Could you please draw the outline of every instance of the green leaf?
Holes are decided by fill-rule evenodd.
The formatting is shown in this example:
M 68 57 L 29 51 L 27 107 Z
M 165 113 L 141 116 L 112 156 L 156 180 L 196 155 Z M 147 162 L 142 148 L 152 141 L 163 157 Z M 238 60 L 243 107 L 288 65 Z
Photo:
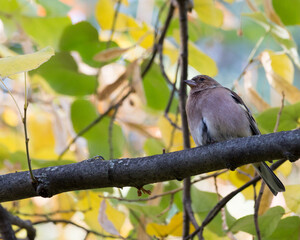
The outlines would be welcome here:
M 189 23 L 188 32 L 189 40 L 193 41 L 197 41 L 199 38 L 199 31 L 201 31 L 203 26 L 202 26 L 200 21 L 194 20 L 196 21 L 190 21 Z M 180 26 L 179 19 L 180 18 L 174 18 L 171 22 L 169 27 L 167 31 L 167 36 L 173 36 L 173 32 L 176 32 L 176 36 L 177 35 L 181 34 L 178 31 Z M 165 19 L 166 16 L 165 15 L 163 19 Z
M 296 214 L 300 214 L 300 186 L 299 184 L 297 185 L 290 185 L 286 186 L 286 191 L 284 192 L 284 196 L 287 207 Z
M 4 167 L 3 166 L 4 159 L 5 160 L 10 158 L 10 152 L 8 148 L 4 144 L 0 143 L 0 167 Z
M 32 70 L 37 68 L 42 64 L 45 62 L 54 55 L 54 51 L 52 47 L 47 47 L 37 52 L 30 54 L 21 55 L 3 58 L 0 59 L 0 75 L 2 78 L 15 74 Z
M 42 17 L 23 17 L 20 23 L 22 23 L 21 24 L 25 31 L 36 43 L 40 45 L 40 47 L 44 47 L 49 45 L 55 48 L 56 49 L 58 49 L 59 40 L 62 34 L 64 29 L 69 25 L 71 24 L 71 20 L 67 17 L 46 17 L 40 18 Z
M 300 117 L 300 103 L 296 103 L 296 104 L 285 106 L 282 111 L 278 128 L 278 131 L 286 131 L 294 129 L 298 126 L 298 120 Z M 274 128 L 276 123 L 277 117 L 279 110 L 279 108 L 271 108 L 262 113 L 256 117 L 256 120 L 260 129 L 261 129 L 262 133 L 270 133 L 274 131 Z
M 290 216 L 292 217 L 288 217 L 281 220 L 280 221 L 276 229 L 272 234 L 272 235 L 266 238 L 263 239 L 265 240 L 285 240 L 283 239 L 290 240 L 299 240 L 300 234 L 300 218 L 297 216 Z
M 202 221 L 206 218 L 207 214 L 213 209 L 218 202 L 218 197 L 216 193 L 207 192 L 201 191 L 197 189 L 194 187 L 192 187 L 191 192 L 192 199 L 196 199 L 196 201 L 192 201 L 192 206 L 195 213 L 197 213 Z M 222 223 L 221 214 L 219 213 L 207 226 L 209 230 L 213 232 L 219 236 L 224 236 L 225 234 L 222 227 Z M 226 219 L 230 221 L 228 222 L 233 222 L 234 218 L 226 211 Z
M 168 87 L 166 82 L 161 73 L 160 68 L 157 64 L 153 63 L 152 66 L 146 75 L 143 79 L 143 84 L 146 97 L 147 105 L 149 107 L 155 110 L 163 110 L 166 108 L 170 94 L 170 90 Z M 173 101 L 173 106 L 175 101 L 177 101 L 176 97 Z M 143 63 L 143 65 L 145 64 L 147 63 Z M 144 66 L 142 66 L 143 70 Z
M 149 156 L 157 154 L 161 154 L 163 149 L 164 149 L 164 145 L 163 144 L 160 140 L 152 138 L 148 138 L 145 142 L 144 147 L 145 154 Z
M 33 73 L 41 74 L 49 84 L 57 93 L 74 96 L 82 96 L 94 93 L 96 88 L 97 84 L 96 76 L 91 76 L 83 74 L 78 72 L 78 68 L 76 63 L 70 54 L 65 52 L 60 52 L 62 53 L 58 53 L 45 64 L 35 71 Z
M 263 215 L 258 217 L 258 219 L 261 235 L 263 237 L 267 237 L 271 235 L 273 233 L 277 226 L 281 218 L 285 212 L 283 208 L 279 206 L 270 209 Z M 249 233 L 253 235 L 256 235 L 255 225 L 254 224 L 254 219 L 253 215 L 249 215 L 239 219 L 235 222 L 229 227 L 229 231 L 236 232 L 241 231 Z
M 77 51 L 82 58 L 84 62 L 94 67 L 98 67 L 102 64 L 93 60 L 94 56 L 98 53 L 105 49 L 106 49 L 106 42 L 100 42 L 98 38 L 98 32 L 89 22 L 83 21 L 73 25 L 68 26 L 64 31 L 60 40 L 59 46 L 61 50 L 66 51 Z M 117 45 L 113 41 L 109 47 L 116 47 Z
M 67 15 L 67 14 L 71 8 L 71 7 L 65 4 L 58 0 L 50 0 L 52 1 L 46 0 L 37 0 L 38 3 L 42 5 L 45 9 L 48 17 L 62 17 Z
M 156 206 L 150 205 L 146 201 L 142 201 L 140 202 L 122 202 L 122 204 L 126 206 L 129 209 L 133 211 L 135 216 L 140 216 L 138 215 L 142 214 L 151 219 L 156 219 L 156 221 L 162 223 L 167 215 L 167 212 L 164 214 L 158 217 L 157 216 L 165 209 L 165 205 L 160 204 Z M 137 194 L 137 188 L 133 187 L 131 187 L 128 192 L 126 196 L 126 199 L 148 198 L 150 196 L 143 193 L 140 197 Z M 151 190 L 153 189 L 153 185 L 149 184 L 149 185 L 142 186 L 147 190 Z M 136 219 L 132 218 L 133 222 L 131 223 L 135 224 L 136 223 Z M 120 204 L 120 202 L 115 202 L 116 204 Z M 171 196 L 166 196 L 167 198 Z
M 27 159 L 26 154 L 25 152 L 21 151 L 17 151 L 10 154 L 9 162 L 10 161 L 12 163 L 17 163 L 21 165 L 21 169 L 27 169 L 28 167 Z
M 188 45 L 189 49 L 188 59 L 189 65 L 190 65 L 202 74 L 213 76 L 217 75 L 218 71 L 217 65 L 216 64 L 214 60 L 200 50 L 195 44 L 190 41 L 189 41 Z
M 9 0 L 11 1 L 5 0 L 0 0 L 1 12 L 9 13 L 13 13 L 19 10 L 19 5 L 17 0 Z
M 98 155 L 102 156 L 106 159 L 110 158 L 109 157 L 109 148 L 108 135 L 110 120 L 111 119 L 107 117 L 105 117 L 82 136 L 87 139 L 89 152 L 91 157 Z M 95 108 L 90 101 L 80 99 L 73 102 L 71 108 L 71 117 L 74 129 L 77 133 L 89 125 L 99 116 Z M 121 129 L 118 125 L 114 124 L 112 138 L 113 142 L 114 158 L 118 158 L 122 155 L 124 143 L 124 138 Z
M 248 17 L 264 28 L 266 32 L 270 32 L 273 37 L 281 46 L 290 56 L 299 69 L 300 67 L 300 59 L 297 50 L 297 45 L 286 28 L 280 26 L 273 23 L 269 22 L 265 16 L 262 12 L 255 12 L 251 13 L 243 14 L 243 15 Z
M 194 8 L 198 15 L 201 21 L 207 24 L 211 25 L 215 27 L 221 27 L 223 23 L 223 11 L 215 6 L 216 5 L 214 1 L 212 0 L 197 0 L 199 1 L 195 1 Z
M 300 17 L 299 13 L 300 5 L 300 0 L 273 0 L 272 3 L 273 3 L 273 7 L 276 12 L 280 18 L 282 22 L 286 25 L 293 25 L 300 24 Z
M 182 187 L 181 181 L 173 180 L 174 181 L 170 181 L 165 185 L 164 186 L 164 192 L 171 191 L 178 188 Z M 183 211 L 182 200 L 182 191 L 177 191 L 179 192 L 175 193 L 173 197 L 174 197 L 173 202 L 176 206 L 176 207 L 180 212 Z M 170 195 L 168 195 L 168 196 L 161 199 L 160 205 L 161 205 L 165 208 L 167 208 L 169 206 L 170 202 Z

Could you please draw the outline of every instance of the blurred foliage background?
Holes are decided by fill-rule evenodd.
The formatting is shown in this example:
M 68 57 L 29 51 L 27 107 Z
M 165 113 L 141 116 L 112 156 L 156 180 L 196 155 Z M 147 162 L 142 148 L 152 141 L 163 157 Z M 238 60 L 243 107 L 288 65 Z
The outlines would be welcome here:
M 163 30 L 171 2 L 160 0 L 0 0 L 0 74 L 1 80 L 0 103 L 0 174 L 27 170 L 26 153 L 22 117 L 26 91 L 29 104 L 27 122 L 30 141 L 29 147 L 33 168 L 38 168 L 75 162 L 99 155 L 107 159 L 153 155 L 183 149 L 177 89 L 180 85 L 177 80 L 180 36 L 178 12 L 176 8 L 163 42 L 163 48 L 158 50 L 150 69 L 147 68 Z M 212 76 L 223 85 L 236 91 L 241 95 L 254 114 L 262 133 L 296 129 L 300 123 L 300 64 L 298 47 L 300 43 L 300 0 L 194 0 L 193 10 L 188 13 L 189 51 L 189 78 L 200 73 Z M 102 239 L 106 238 L 153 239 L 177 239 L 182 235 L 182 181 L 171 181 L 144 187 L 152 190 L 152 196 L 163 195 L 152 200 L 142 201 L 137 199 L 137 190 L 132 188 L 109 189 L 64 193 L 50 199 L 34 198 L 2 204 L 10 211 L 23 219 L 30 219 L 37 229 L 37 239 Z M 277 173 L 286 185 L 286 192 L 274 198 L 267 188 L 264 193 L 259 218 L 262 239 L 299 239 L 300 219 L 300 203 L 299 163 L 284 163 Z M 204 232 L 205 239 L 230 239 L 226 229 L 233 233 L 237 239 L 251 239 L 256 234 L 253 224 L 253 188 L 250 187 L 235 197 L 227 204 L 226 213 L 220 214 L 208 225 Z M 217 190 L 213 177 L 201 182 L 199 176 L 194 177 L 192 191 L 192 206 L 199 223 L 217 203 L 221 197 L 247 182 L 255 171 L 249 166 L 244 166 L 238 171 L 224 173 L 217 178 Z M 22 59 L 10 61 L 8 57 L 24 55 Z M 23 87 L 25 74 L 27 78 L 27 88 Z M 19 237 L 24 237 L 24 230 L 18 232 Z M 132 201 L 123 201 L 124 197 Z

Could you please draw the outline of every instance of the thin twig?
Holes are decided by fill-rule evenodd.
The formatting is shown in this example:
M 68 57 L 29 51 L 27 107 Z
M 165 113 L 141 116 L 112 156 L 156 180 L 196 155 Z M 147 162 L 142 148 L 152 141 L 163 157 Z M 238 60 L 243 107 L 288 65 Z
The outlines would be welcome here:
M 228 231 L 228 226 L 226 222 L 226 211 L 224 206 L 221 210 L 222 227 L 229 239 L 233 240 L 237 240 L 236 239 L 231 231 Z M 217 176 L 214 176 L 214 183 L 215 187 L 218 200 L 219 202 L 221 199 L 221 195 L 219 193 L 217 182 Z M 200 240 L 202 236 L 199 236 L 199 238 Z
M 285 97 L 284 91 L 282 91 L 282 95 L 281 106 L 278 112 L 275 126 L 273 131 L 274 133 L 277 132 L 280 121 L 280 116 L 281 118 L 282 111 L 284 107 L 284 103 Z
M 170 201 L 168 207 L 165 209 L 160 213 L 156 216 L 158 218 L 170 210 L 173 204 L 174 200 L 174 194 L 171 194 L 170 197 Z
M 120 7 L 121 3 L 122 0 L 118 0 L 116 7 L 116 10 L 115 11 L 113 20 L 112 25 L 110 36 L 109 41 L 107 43 L 106 48 L 108 49 L 110 47 L 111 41 L 112 41 L 115 30 L 116 23 Z
M 158 44 L 159 59 L 159 63 L 162 74 L 165 79 L 167 83 L 174 86 L 174 85 L 170 79 L 169 78 L 165 70 L 164 64 L 163 61 L 163 40 L 162 42 Z M 177 90 L 176 87 L 175 90 Z
M 69 149 L 72 144 L 75 143 L 78 138 L 88 131 L 99 122 L 106 116 L 107 116 L 110 111 L 114 109 L 118 106 L 122 104 L 125 99 L 133 92 L 133 89 L 130 89 L 118 102 L 110 106 L 104 113 L 100 115 L 84 128 L 80 131 L 77 134 L 69 143 L 66 147 L 61 153 L 58 158 L 59 161 L 63 156 Z
M 121 236 L 111 235 L 106 235 L 93 230 L 88 229 L 78 224 L 68 220 L 62 219 L 51 219 L 47 220 L 42 220 L 33 222 L 32 224 L 35 225 L 50 223 L 57 224 L 61 223 L 65 224 L 69 224 L 81 229 L 85 231 L 89 234 L 91 234 L 90 233 L 95 235 L 98 236 L 105 238 L 109 238 L 120 239 L 118 238 L 125 239 Z
M 28 146 L 29 140 L 27 132 L 27 111 L 28 107 L 27 90 L 27 85 L 26 76 L 26 72 L 24 73 L 25 85 L 25 92 L 24 111 L 24 117 L 22 114 L 20 108 L 17 103 L 14 97 L 11 92 L 7 87 L 1 77 L 0 76 L 0 81 L 6 90 L 12 98 L 17 108 L 23 123 L 24 129 L 25 141 L 26 153 L 28 165 L 29 170 L 31 179 L 33 183 L 37 183 L 37 181 L 33 174 L 31 165 L 31 161 L 29 151 L 29 144 Z
M 258 175 L 252 179 L 239 188 L 235 190 L 229 194 L 220 201 L 217 204 L 208 214 L 204 220 L 203 219 L 202 225 L 191 234 L 183 239 L 185 239 L 185 240 L 189 239 L 193 239 L 194 236 L 199 232 L 201 233 L 201 237 L 202 236 L 205 225 L 206 226 L 210 223 L 219 212 L 232 198 L 245 189 L 250 186 L 254 184 L 260 180 L 262 178 Z M 274 170 L 280 166 L 285 162 L 288 160 L 282 159 L 280 160 L 279 160 L 273 164 L 272 164 L 270 168 L 273 170 Z M 203 239 L 203 238 L 204 237 L 200 238 Z
M 13 214 L 18 215 L 30 217 L 42 217 L 46 219 L 50 219 L 50 216 L 53 216 L 59 214 L 74 213 L 78 211 L 77 209 L 72 209 L 68 210 L 61 210 L 50 212 L 44 214 L 32 213 L 28 213 L 17 211 L 13 212 Z M 92 210 L 92 209 L 90 206 L 89 208 L 81 210 L 80 211 L 80 212 L 85 213 Z
M 37 180 L 33 174 L 31 164 L 31 160 L 29 152 L 29 140 L 27 130 L 27 111 L 28 107 L 27 94 L 27 88 L 26 73 L 24 73 L 25 79 L 25 94 L 24 111 L 24 116 L 22 120 L 24 128 L 25 138 L 26 153 L 28 165 L 30 176 L 33 183 L 37 183 Z
M 189 177 L 184 179 L 183 195 L 184 197 L 183 203 L 184 209 L 184 214 L 186 214 L 188 215 L 184 218 L 187 219 L 188 223 L 191 222 L 195 228 L 196 229 L 200 228 L 199 227 L 194 215 L 191 204 L 192 204 L 191 197 L 191 192 L 190 194 L 191 186 L 191 178 Z M 189 234 L 189 226 L 187 229 L 187 234 Z M 200 235 L 198 232 L 199 237 L 200 239 Z
M 10 95 L 14 102 L 17 108 L 20 115 L 21 119 L 23 119 L 23 116 L 20 109 L 19 104 L 18 106 L 17 102 L 12 93 L 8 88 L 4 82 L 4 81 L 0 76 L 0 81 L 9 95 Z
M 251 179 L 253 179 L 253 176 L 250 174 L 249 174 L 246 172 L 238 168 L 236 170 L 237 172 L 246 176 L 250 178 Z
M 179 65 L 180 65 L 179 61 L 178 61 L 175 74 L 175 80 L 173 84 L 172 85 L 172 90 L 169 98 L 168 101 L 164 114 L 165 117 L 174 128 L 181 130 L 181 126 L 180 128 L 177 124 L 177 120 L 176 119 L 175 123 L 172 121 L 168 115 L 170 109 L 174 98 L 175 91 L 177 91 L 176 85 L 177 83 L 177 79 L 178 79 L 177 77 L 179 69 Z
M 154 42 L 156 42 L 158 33 L 159 21 L 161 15 L 167 5 L 167 3 L 169 2 L 165 1 L 160 8 L 156 19 L 154 30 Z
M 176 130 L 178 129 L 175 127 L 179 125 L 177 125 L 179 113 L 179 106 L 178 106 L 176 111 L 175 120 L 174 124 L 172 124 L 173 122 L 170 118 L 170 121 L 169 121 L 173 127 L 170 138 L 170 142 L 168 148 L 167 146 L 167 151 L 168 153 L 173 145 L 174 138 Z M 169 118 L 167 114 L 165 115 L 167 119 Z
M 258 213 L 260 205 L 260 204 L 262 197 L 265 185 L 265 183 L 266 182 L 262 181 L 261 186 L 258 197 L 257 197 L 256 193 L 255 184 L 253 184 L 254 194 L 254 216 L 253 214 L 254 219 L 254 223 L 257 236 L 257 239 L 260 240 L 262 239 L 261 236 L 259 225 L 258 218 Z
M 158 48 L 158 44 L 162 43 L 164 40 L 165 36 L 170 24 L 172 18 L 174 13 L 175 8 L 171 2 L 167 18 L 165 22 L 164 26 L 162 30 L 162 32 L 158 41 L 158 43 L 155 43 L 153 47 L 152 54 L 152 55 L 149 61 L 146 66 L 142 72 L 142 78 L 144 78 L 147 73 L 150 69 L 154 61 Z
M 109 199 L 115 199 L 119 201 L 132 202 L 140 202 L 152 200 L 169 195 L 173 195 L 178 192 L 183 190 L 183 186 L 179 188 L 175 189 L 165 192 L 161 194 L 155 195 L 147 198 L 129 199 L 122 198 L 113 196 L 105 196 L 99 195 L 100 198 Z M 225 170 L 220 171 L 204 176 L 200 176 L 200 178 L 191 182 L 192 185 L 198 182 L 205 180 L 209 178 L 218 176 L 228 171 L 227 169 Z

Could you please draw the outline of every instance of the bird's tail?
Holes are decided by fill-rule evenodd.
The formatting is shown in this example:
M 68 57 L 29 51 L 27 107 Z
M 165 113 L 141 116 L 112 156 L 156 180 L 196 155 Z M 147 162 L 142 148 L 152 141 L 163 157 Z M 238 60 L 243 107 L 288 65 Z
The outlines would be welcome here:
M 274 173 L 268 166 L 265 162 L 263 162 L 254 164 L 253 165 L 261 177 L 268 186 L 272 193 L 276 196 L 278 192 L 282 192 L 285 191 L 285 187 L 284 186 L 277 176 Z

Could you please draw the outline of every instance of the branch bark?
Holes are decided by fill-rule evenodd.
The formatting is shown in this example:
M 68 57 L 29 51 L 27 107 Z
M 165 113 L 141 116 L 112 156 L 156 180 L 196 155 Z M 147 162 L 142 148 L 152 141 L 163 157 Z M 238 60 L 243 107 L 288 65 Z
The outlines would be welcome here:
M 77 163 L 38 169 L 33 171 L 38 181 L 38 185 L 35 189 L 30 180 L 28 171 L 12 173 L 0 176 L 0 202 L 10 201 L 38 196 L 46 197 L 50 197 L 56 194 L 69 191 L 110 187 L 123 187 L 127 186 L 140 187 L 146 184 L 184 178 L 195 175 L 223 169 L 233 165 L 237 167 L 246 164 L 262 161 L 267 161 L 282 158 L 287 158 L 293 161 L 297 160 L 300 156 L 300 129 L 292 131 L 281 132 L 236 139 L 181 151 L 146 157 L 136 158 L 119 159 L 104 161 L 97 157 L 93 158 Z

